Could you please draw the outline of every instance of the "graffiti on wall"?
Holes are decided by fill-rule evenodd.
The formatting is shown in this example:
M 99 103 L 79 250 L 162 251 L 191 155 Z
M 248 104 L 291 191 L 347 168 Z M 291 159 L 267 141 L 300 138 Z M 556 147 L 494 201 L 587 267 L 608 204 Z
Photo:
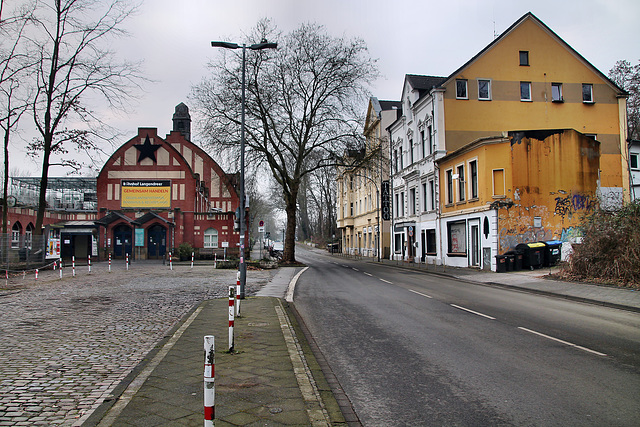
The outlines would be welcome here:
M 593 211 L 596 207 L 596 200 L 592 196 L 583 194 L 569 194 L 563 196 L 555 197 L 555 207 L 554 214 L 564 218 L 568 216 L 570 219 L 573 214 L 578 212 L 587 213 Z
M 553 239 L 553 233 L 549 230 L 542 228 L 529 228 L 525 230 L 518 230 L 514 228 L 501 228 L 499 236 L 500 247 L 503 252 L 515 249 L 517 244 L 551 240 Z

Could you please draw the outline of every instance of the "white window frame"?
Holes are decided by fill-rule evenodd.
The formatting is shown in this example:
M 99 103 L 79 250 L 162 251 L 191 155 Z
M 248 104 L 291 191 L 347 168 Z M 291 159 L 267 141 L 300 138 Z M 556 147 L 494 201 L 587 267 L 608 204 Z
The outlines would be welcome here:
M 446 190 L 445 194 L 446 200 L 446 204 L 449 205 L 454 203 L 454 199 L 453 178 L 453 168 L 448 168 L 450 169 L 445 170 L 445 180 Z
M 409 190 L 409 204 L 410 202 L 409 210 L 409 214 L 411 215 L 415 215 L 416 213 L 416 188 L 414 187 Z
M 552 98 L 552 102 L 562 102 L 564 101 L 563 96 L 563 84 L 561 83 L 553 82 L 552 85 L 552 92 L 551 90 Z M 557 93 L 558 91 L 558 96 L 556 97 L 554 93 L 554 88 L 558 88 Z
M 532 89 L 531 82 L 521 81 L 520 84 L 520 100 L 523 102 L 532 102 Z M 528 93 L 527 92 L 527 97 L 523 96 L 523 88 L 526 88 Z
M 583 83 L 582 86 L 582 97 L 583 103 L 587 104 L 591 104 L 595 103 L 594 99 L 593 90 L 593 84 L 589 83 Z M 585 89 L 588 88 L 589 90 L 589 99 L 585 99 Z
M 15 222 L 12 227 L 11 232 L 11 247 L 14 248 L 19 248 L 20 244 L 20 239 L 22 232 L 22 227 L 20 223 L 19 222 Z
M 211 227 L 204 231 L 204 238 L 203 242 L 204 248 L 210 248 L 217 249 L 219 246 L 219 232 L 214 228 Z
M 478 179 L 479 179 L 478 159 L 474 158 L 467 161 L 468 174 L 469 178 L 468 180 L 469 188 L 468 187 L 469 195 L 469 199 L 472 200 L 478 199 L 479 195 Z M 473 171 L 472 164 L 475 164 L 475 177 Z
M 629 164 L 631 169 L 634 170 L 640 170 L 640 155 L 637 153 L 630 153 L 629 156 Z M 635 158 L 635 164 L 636 162 L 635 168 L 632 164 L 632 158 Z
M 456 79 L 456 84 L 455 89 L 456 99 L 469 99 L 468 94 L 468 80 L 464 79 Z M 459 95 L 459 90 L 458 92 L 459 87 L 459 83 L 463 83 L 464 85 L 464 95 Z
M 462 202 L 466 201 L 466 180 L 465 167 L 464 163 L 456 164 L 455 171 L 458 178 L 458 183 L 457 187 L 458 197 L 458 202 Z
M 477 81 L 478 96 L 478 100 L 485 101 L 490 101 L 492 98 L 492 83 L 491 79 L 482 79 L 478 78 Z M 488 91 L 487 97 L 481 97 L 480 94 L 480 88 L 481 82 L 486 82 L 488 86 Z

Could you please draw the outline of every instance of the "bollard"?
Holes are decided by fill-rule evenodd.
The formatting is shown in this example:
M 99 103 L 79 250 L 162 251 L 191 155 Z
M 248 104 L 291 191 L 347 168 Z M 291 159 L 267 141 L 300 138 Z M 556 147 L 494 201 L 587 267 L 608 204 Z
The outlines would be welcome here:
M 214 254 L 214 269 L 218 268 L 217 267 L 217 254 Z
M 60 279 L 62 279 L 63 273 L 63 267 L 61 257 L 59 260 L 59 271 Z
M 229 352 L 234 352 L 234 332 L 235 296 L 235 286 L 230 284 L 229 289 Z
M 57 266 L 57 260 L 54 260 L 53 265 L 53 271 L 55 271 Z
M 236 292 L 236 308 L 235 313 L 238 318 L 240 315 L 240 271 L 237 272 Z
M 173 270 L 172 265 L 172 254 L 173 253 L 169 252 L 169 260 L 170 270 Z
M 126 270 L 129 270 L 129 255 L 127 252 L 126 256 L 125 261 L 126 259 Z
M 38 278 L 38 274 L 39 270 L 37 269 L 35 269 L 35 279 L 37 282 Z
M 193 269 L 194 261 L 194 252 L 192 252 L 191 257 L 191 269 Z
M 91 271 L 91 255 L 88 255 L 88 272 L 90 275 Z
M 204 427 L 213 427 L 213 421 L 215 417 L 215 336 L 204 336 L 205 363 L 204 366 Z
M 75 269 L 75 256 L 72 256 L 72 276 L 74 277 L 76 276 Z
M 111 253 L 109 253 L 108 256 L 108 271 L 110 274 L 111 270 Z

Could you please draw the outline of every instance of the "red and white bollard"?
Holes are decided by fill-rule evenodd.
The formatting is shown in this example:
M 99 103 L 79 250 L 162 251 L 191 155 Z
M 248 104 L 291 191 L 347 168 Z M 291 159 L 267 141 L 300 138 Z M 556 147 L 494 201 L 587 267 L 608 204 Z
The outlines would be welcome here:
M 217 267 L 217 254 L 214 254 L 214 269 L 218 268 Z
M 215 336 L 204 336 L 205 363 L 204 366 L 204 427 L 214 427 L 215 409 Z
M 129 255 L 127 252 L 126 257 L 126 270 L 129 270 Z
M 54 260 L 53 265 L 53 271 L 55 271 L 57 266 L 57 260 Z
M 240 317 L 240 288 L 241 290 L 240 283 L 240 271 L 237 272 L 236 292 L 236 308 L 235 312 L 236 316 Z
M 234 352 L 234 333 L 235 303 L 235 286 L 230 284 L 229 289 L 229 352 Z
M 112 261 L 111 257 L 111 253 L 109 253 L 108 256 L 108 272 L 111 272 L 111 261 Z
M 38 280 L 38 276 L 39 270 L 37 269 L 35 269 L 35 278 L 36 282 Z
M 169 260 L 170 270 L 173 270 L 172 265 L 172 254 L 173 253 L 169 252 Z
M 59 264 L 59 273 L 60 279 L 62 279 L 63 273 L 63 267 L 61 258 L 58 260 Z
M 191 269 L 193 269 L 194 261 L 194 252 L 192 252 L 191 257 Z
M 90 275 L 91 271 L 91 255 L 88 255 L 88 272 Z
M 74 277 L 76 276 L 75 267 L 75 256 L 72 256 L 72 276 Z

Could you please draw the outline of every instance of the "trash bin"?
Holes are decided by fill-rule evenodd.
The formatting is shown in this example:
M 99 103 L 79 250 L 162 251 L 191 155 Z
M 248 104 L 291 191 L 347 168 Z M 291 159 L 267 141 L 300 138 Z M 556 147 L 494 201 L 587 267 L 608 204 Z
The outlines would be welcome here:
M 535 268 L 539 268 L 543 265 L 544 257 L 545 243 L 524 243 L 516 245 L 516 251 L 521 252 L 523 255 L 522 268 L 529 268 L 532 270 Z
M 507 270 L 507 259 L 506 255 L 497 255 L 496 258 L 496 272 L 500 273 L 508 271 Z
M 514 257 L 513 270 L 514 271 L 518 271 L 522 269 L 523 263 L 523 258 L 524 256 L 522 252 L 514 251 L 513 251 L 506 252 L 506 255 L 510 255 Z
M 543 255 L 544 255 L 543 262 L 543 266 L 548 267 L 553 266 L 557 264 L 561 261 L 561 250 L 562 242 L 557 240 L 553 240 L 549 241 L 539 242 L 545 245 Z
M 514 271 L 515 263 L 515 257 L 513 254 L 507 253 L 505 255 L 506 259 L 506 263 L 507 271 Z

